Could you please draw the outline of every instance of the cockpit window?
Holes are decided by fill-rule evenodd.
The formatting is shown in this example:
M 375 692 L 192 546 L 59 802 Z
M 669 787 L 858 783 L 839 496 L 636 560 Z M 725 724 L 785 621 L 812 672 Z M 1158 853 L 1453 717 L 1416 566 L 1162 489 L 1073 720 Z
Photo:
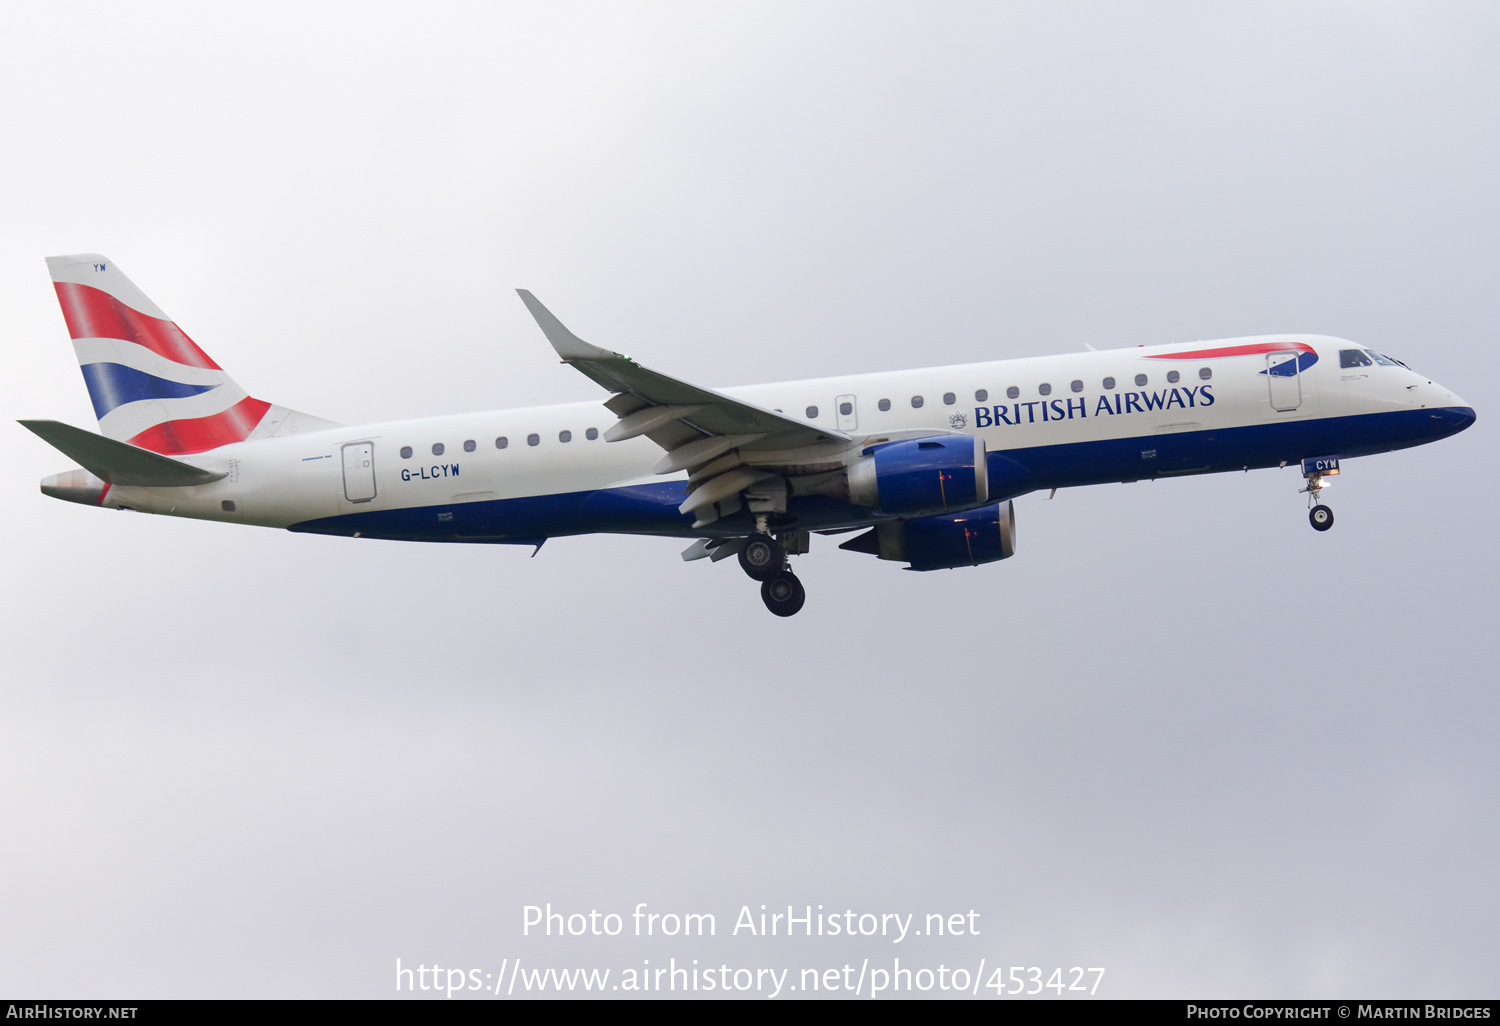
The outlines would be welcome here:
M 1397 362 L 1372 350 L 1365 350 L 1363 351 L 1378 364 L 1385 366 L 1398 366 Z
M 1368 366 L 1372 365 L 1371 359 L 1359 350 L 1340 350 L 1340 366 L 1345 369 Z

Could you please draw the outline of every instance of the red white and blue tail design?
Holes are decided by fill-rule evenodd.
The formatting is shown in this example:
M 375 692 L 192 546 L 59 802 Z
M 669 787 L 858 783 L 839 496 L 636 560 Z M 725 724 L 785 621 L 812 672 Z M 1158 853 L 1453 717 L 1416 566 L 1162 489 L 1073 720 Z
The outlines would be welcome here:
M 103 436 L 169 455 L 197 453 L 253 438 L 333 426 L 330 422 L 300 414 L 250 396 L 103 255 L 82 254 L 47 258 L 47 263 Z

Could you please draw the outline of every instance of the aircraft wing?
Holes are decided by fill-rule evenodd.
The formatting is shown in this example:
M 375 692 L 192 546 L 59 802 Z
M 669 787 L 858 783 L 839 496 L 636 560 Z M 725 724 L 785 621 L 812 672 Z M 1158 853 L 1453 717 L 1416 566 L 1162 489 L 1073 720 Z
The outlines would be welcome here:
M 645 368 L 626 356 L 593 345 L 578 338 L 527 290 L 516 290 L 561 359 L 615 394 L 604 406 L 621 419 L 604 434 L 607 442 L 619 441 L 644 435 L 667 451 L 654 468 L 659 475 L 688 470 L 690 494 L 680 508 L 683 513 L 696 513 L 699 527 L 739 508 L 738 496 L 765 475 L 753 469 L 756 453 L 782 453 L 807 447 L 850 445 L 854 439 L 839 431 L 823 428 Z

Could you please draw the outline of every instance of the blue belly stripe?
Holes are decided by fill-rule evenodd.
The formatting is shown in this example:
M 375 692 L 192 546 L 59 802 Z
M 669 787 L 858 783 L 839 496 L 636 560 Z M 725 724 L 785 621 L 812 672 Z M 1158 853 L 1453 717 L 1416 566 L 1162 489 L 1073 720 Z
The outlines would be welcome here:
M 1307 457 L 1353 458 L 1424 444 L 1457 433 L 1475 421 L 1472 408 L 1441 408 L 1261 424 L 1243 427 L 1033 447 L 988 453 L 989 502 L 1002 501 L 1034 490 L 1299 464 Z M 753 517 L 744 511 L 713 523 L 707 530 L 692 530 L 693 517 L 676 512 L 687 491 L 682 480 L 601 490 L 360 512 L 306 521 L 290 526 L 291 531 L 398 540 L 534 545 L 544 538 L 589 533 L 618 533 L 683 537 L 744 535 L 752 531 Z M 788 503 L 797 531 L 866 526 L 887 518 L 825 496 L 796 496 Z

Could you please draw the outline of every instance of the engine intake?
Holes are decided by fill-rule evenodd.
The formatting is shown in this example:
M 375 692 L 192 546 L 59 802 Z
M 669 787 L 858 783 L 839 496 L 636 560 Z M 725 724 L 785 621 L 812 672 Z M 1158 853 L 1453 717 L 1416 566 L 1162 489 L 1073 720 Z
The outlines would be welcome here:
M 850 465 L 847 472 L 850 499 L 854 504 L 896 514 L 945 512 L 966 509 L 985 502 L 989 497 L 984 441 L 977 436 L 955 434 L 905 440 L 881 445 Z

